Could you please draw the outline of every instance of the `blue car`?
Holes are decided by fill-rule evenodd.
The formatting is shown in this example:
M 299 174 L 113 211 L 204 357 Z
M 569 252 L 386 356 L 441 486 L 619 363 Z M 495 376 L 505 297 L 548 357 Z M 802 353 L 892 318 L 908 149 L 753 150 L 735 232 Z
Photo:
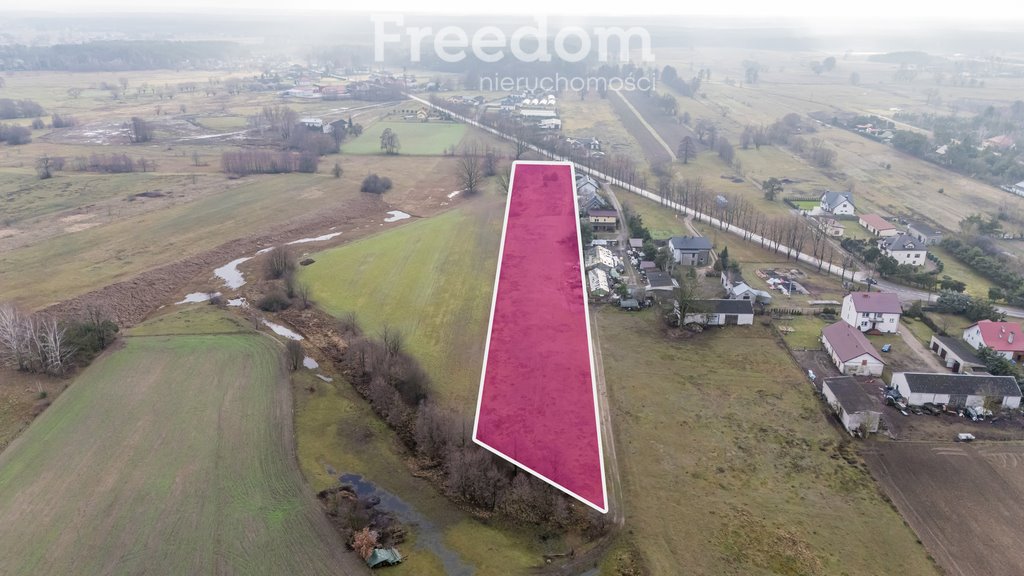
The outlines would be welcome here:
M 881 352 L 886 353 L 890 352 L 891 350 L 891 344 L 884 344 L 881 348 Z

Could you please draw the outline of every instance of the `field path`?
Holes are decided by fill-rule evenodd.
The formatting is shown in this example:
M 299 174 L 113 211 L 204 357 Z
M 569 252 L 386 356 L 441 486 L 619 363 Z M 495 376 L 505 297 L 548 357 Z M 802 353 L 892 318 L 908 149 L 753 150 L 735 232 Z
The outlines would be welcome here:
M 678 160 L 675 151 L 665 141 L 656 130 L 645 120 L 640 112 L 617 90 L 611 91 L 626 105 L 641 124 L 655 139 L 665 150 L 673 161 Z

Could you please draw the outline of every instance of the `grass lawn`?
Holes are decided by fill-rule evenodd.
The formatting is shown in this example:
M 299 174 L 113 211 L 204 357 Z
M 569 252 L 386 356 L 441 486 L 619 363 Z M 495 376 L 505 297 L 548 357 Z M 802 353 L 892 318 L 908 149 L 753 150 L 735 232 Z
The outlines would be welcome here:
M 248 128 L 248 119 L 243 116 L 210 116 L 208 117 L 202 117 L 197 119 L 198 123 L 208 129 L 223 132 L 236 131 Z
M 384 120 L 367 127 L 363 134 L 342 144 L 343 154 L 373 155 L 381 154 L 380 139 L 382 132 L 387 128 L 391 128 L 398 136 L 401 147 L 399 151 L 401 155 L 440 155 L 453 146 L 459 146 L 467 132 L 466 124 L 437 121 L 424 122 L 416 121 Z
M 902 329 L 907 329 L 921 342 L 927 346 L 930 342 L 932 337 L 935 333 L 925 323 L 920 320 L 903 315 L 901 318 Z
M 810 315 L 799 315 L 787 320 L 778 319 L 773 322 L 778 327 L 788 327 L 793 328 L 794 332 L 783 333 L 783 339 L 791 349 L 818 349 L 822 348 L 821 339 L 821 330 L 830 323 L 816 316 Z
M 346 552 L 293 463 L 290 398 L 277 342 L 252 332 L 239 331 L 233 334 L 190 334 L 126 337 L 122 348 L 98 359 L 0 457 L 0 519 L 5 527 L 0 543 L 0 573 L 16 574 L 181 573 L 336 574 Z M 194 327 L 224 327 L 232 322 L 216 318 L 196 320 Z M 187 315 L 223 315 L 212 307 L 196 307 Z M 181 330 L 180 316 L 163 327 Z
M 386 324 L 402 332 L 410 352 L 423 363 L 441 397 L 468 417 L 474 413 L 501 231 L 505 196 L 486 192 L 452 211 L 313 255 L 316 263 L 301 270 L 300 279 L 311 284 L 317 304 L 336 317 L 354 311 L 365 331 L 376 334 Z
M 616 195 L 622 205 L 641 217 L 645 225 L 650 231 L 653 238 L 663 240 L 675 236 L 690 236 L 694 234 L 686 227 L 682 213 L 660 205 L 653 201 L 617 188 Z
M 810 211 L 819 206 L 821 202 L 813 200 L 792 200 L 791 202 L 799 208 L 801 209 Z
M 988 290 L 995 285 L 990 281 L 968 267 L 941 246 L 934 245 L 928 247 L 928 251 L 938 257 L 943 262 L 943 271 L 938 278 L 948 275 L 952 278 L 966 283 L 965 292 L 977 297 L 988 298 Z
M 872 478 L 849 444 L 850 440 L 827 422 L 818 399 L 771 329 L 760 325 L 712 330 L 681 340 L 666 338 L 653 311 L 630 315 L 605 307 L 594 315 L 600 334 L 623 482 L 628 530 L 653 574 L 677 574 L 683 565 L 687 574 L 812 575 L 937 574 L 936 569 L 899 515 L 881 498 Z

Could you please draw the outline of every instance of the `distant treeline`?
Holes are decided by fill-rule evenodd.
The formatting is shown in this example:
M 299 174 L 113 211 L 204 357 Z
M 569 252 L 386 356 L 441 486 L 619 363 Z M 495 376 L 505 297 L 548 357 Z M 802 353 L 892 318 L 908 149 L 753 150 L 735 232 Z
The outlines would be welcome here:
M 178 42 L 166 41 L 96 41 L 79 44 L 62 44 L 50 46 L 34 46 L 14 45 L 0 46 L 0 70 L 112 71 L 190 68 L 208 68 L 221 63 L 225 60 L 243 55 L 245 51 L 234 42 L 212 41 Z
M 222 156 L 222 168 L 225 173 L 237 176 L 244 176 L 254 174 L 276 174 L 296 172 L 315 173 L 319 162 L 319 157 L 315 152 L 305 151 L 297 153 L 286 151 L 256 150 L 243 150 L 234 152 L 225 152 Z
M 43 107 L 31 100 L 22 100 L 0 99 L 0 119 L 32 118 L 41 116 L 45 113 Z

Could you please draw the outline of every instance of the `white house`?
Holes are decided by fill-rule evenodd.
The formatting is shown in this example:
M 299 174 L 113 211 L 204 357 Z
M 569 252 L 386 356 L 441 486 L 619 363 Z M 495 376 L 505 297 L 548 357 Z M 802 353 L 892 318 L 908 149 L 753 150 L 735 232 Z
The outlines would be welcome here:
M 746 300 L 759 303 L 770 304 L 772 300 L 772 296 L 766 291 L 754 289 L 744 282 L 738 282 L 726 288 L 727 292 L 726 297 L 731 300 Z
M 883 217 L 876 214 L 868 214 L 859 217 L 859 224 L 875 236 L 886 237 L 897 236 L 900 232 L 897 227 Z
M 1016 322 L 995 322 L 988 320 L 982 320 L 968 327 L 963 334 L 963 339 L 973 348 L 977 350 L 984 346 L 991 348 L 1005 357 L 1018 363 L 1024 361 L 1024 335 L 1021 330 L 1021 325 Z
M 843 321 L 863 332 L 897 333 L 902 309 L 898 296 L 894 293 L 870 292 L 853 292 L 844 297 L 840 315 Z
M 752 325 L 754 315 L 752 302 L 748 300 L 737 300 L 718 299 L 694 301 L 694 306 L 698 311 L 687 312 L 683 320 L 684 324 L 697 323 L 708 326 L 739 325 Z
M 925 403 L 946 404 L 956 408 L 971 406 L 997 405 L 1009 409 L 1020 408 L 1021 392 L 1013 376 L 974 375 L 938 373 L 897 372 L 893 374 L 891 383 L 911 405 L 921 405 Z
M 852 192 L 839 192 L 827 191 L 820 197 L 820 207 L 822 211 L 835 215 L 855 215 L 855 207 L 853 201 Z
M 703 266 L 709 263 L 712 244 L 707 238 L 700 236 L 691 237 L 687 236 L 669 238 L 669 244 L 672 254 L 673 260 L 677 263 L 688 266 Z
M 854 434 L 877 433 L 881 414 L 877 406 L 855 379 L 849 376 L 842 376 L 824 379 L 822 385 L 822 395 L 849 433 Z
M 821 339 L 825 350 L 841 373 L 847 375 L 880 376 L 884 368 L 885 364 L 880 355 L 861 332 L 843 321 L 840 321 L 825 327 L 822 331 Z
M 927 251 L 924 243 L 906 234 L 900 234 L 896 236 L 885 238 L 879 242 L 879 248 L 883 254 L 890 256 L 896 260 L 898 264 L 907 264 L 915 266 L 922 266 L 926 261 L 927 255 Z

